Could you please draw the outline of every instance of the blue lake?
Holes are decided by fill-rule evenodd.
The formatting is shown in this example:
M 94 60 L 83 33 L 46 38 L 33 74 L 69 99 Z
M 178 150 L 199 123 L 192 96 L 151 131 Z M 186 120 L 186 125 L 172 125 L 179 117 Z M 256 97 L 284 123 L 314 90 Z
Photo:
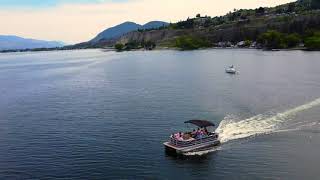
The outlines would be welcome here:
M 28 53 L 16 53 L 0 54 L 0 179 L 62 179 L 66 178 L 81 179 L 272 179 L 315 179 L 320 176 L 319 166 L 320 132 L 320 52 L 288 51 L 271 52 L 255 50 L 215 49 L 195 51 L 143 51 L 116 53 L 98 50 L 64 51 Z M 181 158 L 165 155 L 162 143 L 166 141 L 171 133 L 185 129 L 184 121 L 195 118 L 208 119 L 216 123 L 221 136 L 222 146 L 207 154 L 206 152 Z M 233 64 L 241 71 L 236 75 L 229 75 L 224 72 L 225 67 Z

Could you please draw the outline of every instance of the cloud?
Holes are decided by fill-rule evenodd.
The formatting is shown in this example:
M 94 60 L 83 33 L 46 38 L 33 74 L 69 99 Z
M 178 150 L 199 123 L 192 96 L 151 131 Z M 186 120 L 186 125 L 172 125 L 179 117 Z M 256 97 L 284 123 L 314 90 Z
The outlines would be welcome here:
M 273 6 L 284 3 L 291 2 L 293 0 L 240 0 L 222 0 L 154 0 L 109 1 L 91 1 L 85 0 L 69 3 L 70 0 L 59 0 L 60 4 L 54 3 L 56 6 L 49 8 L 20 8 L 16 9 L 4 8 L 0 8 L 0 34 L 12 34 L 32 38 L 51 40 L 61 40 L 70 43 L 74 43 L 86 41 L 92 38 L 98 33 L 106 28 L 120 23 L 126 21 L 133 21 L 139 23 L 145 23 L 152 20 L 162 20 L 170 22 L 174 22 L 195 16 L 198 13 L 211 16 L 222 15 L 234 8 L 255 8 L 261 6 Z M 37 0 L 30 0 L 34 2 Z

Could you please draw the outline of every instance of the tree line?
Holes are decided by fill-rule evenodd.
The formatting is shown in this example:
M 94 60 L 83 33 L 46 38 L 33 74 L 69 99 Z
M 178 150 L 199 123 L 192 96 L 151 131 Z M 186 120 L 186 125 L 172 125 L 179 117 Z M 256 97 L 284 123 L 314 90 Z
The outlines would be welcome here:
M 271 49 L 277 49 L 294 48 L 299 46 L 303 46 L 307 49 L 312 50 L 320 50 L 320 33 L 319 31 L 311 30 L 307 30 L 305 34 L 301 35 L 294 33 L 289 34 L 285 33 L 281 33 L 277 31 L 273 30 L 269 30 L 258 37 L 257 42 L 258 43 L 260 44 L 262 48 Z
M 118 52 L 123 51 L 128 51 L 136 49 L 141 49 L 143 48 L 147 50 L 151 50 L 155 48 L 156 47 L 156 43 L 152 41 L 144 41 L 140 42 L 136 41 L 130 41 L 124 44 L 120 43 L 115 44 L 114 47 Z

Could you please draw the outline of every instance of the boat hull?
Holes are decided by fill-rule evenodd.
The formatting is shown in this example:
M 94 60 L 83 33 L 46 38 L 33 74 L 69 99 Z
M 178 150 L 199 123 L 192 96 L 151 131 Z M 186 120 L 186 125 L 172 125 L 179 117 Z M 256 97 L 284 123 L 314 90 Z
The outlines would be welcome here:
M 235 70 L 228 69 L 227 68 L 226 73 L 232 74 L 236 74 L 237 71 Z
M 174 145 L 173 145 L 169 142 L 165 142 L 164 144 L 166 152 L 170 154 L 178 154 L 182 155 L 186 153 L 193 152 L 195 152 L 210 148 L 217 146 L 221 144 L 219 140 L 212 140 L 214 141 L 209 141 L 204 143 L 200 143 L 195 145 L 183 147 L 178 147 Z

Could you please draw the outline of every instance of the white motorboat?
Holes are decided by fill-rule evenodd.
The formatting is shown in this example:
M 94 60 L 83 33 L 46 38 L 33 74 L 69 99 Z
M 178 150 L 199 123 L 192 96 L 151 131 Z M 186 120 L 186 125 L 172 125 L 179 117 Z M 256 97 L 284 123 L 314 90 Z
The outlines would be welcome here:
M 233 65 L 229 67 L 225 70 L 226 72 L 227 73 L 232 74 L 236 74 L 237 72 L 234 66 Z

